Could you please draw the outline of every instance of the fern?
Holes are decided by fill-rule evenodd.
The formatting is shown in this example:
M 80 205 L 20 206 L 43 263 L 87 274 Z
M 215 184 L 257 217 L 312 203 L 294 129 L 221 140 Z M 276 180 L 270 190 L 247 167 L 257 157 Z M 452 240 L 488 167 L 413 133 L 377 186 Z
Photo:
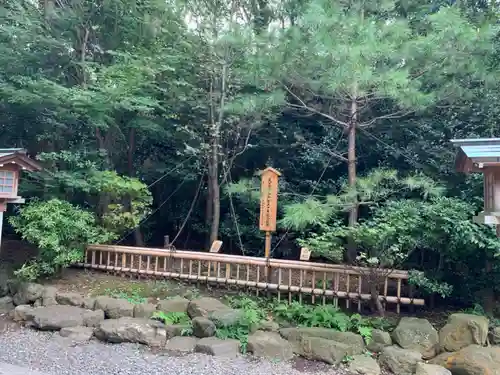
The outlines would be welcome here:
M 172 312 L 166 313 L 162 311 L 156 311 L 152 316 L 152 318 L 158 320 L 162 321 L 165 325 L 182 324 L 190 324 L 191 321 L 186 313 L 180 312 Z

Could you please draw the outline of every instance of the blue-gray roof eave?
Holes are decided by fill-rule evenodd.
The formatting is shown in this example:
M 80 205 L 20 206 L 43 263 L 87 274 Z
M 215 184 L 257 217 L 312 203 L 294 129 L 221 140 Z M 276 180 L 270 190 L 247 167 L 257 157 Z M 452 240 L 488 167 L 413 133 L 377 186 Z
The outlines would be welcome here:
M 26 151 L 25 149 L 21 148 L 0 148 L 0 157 L 13 154 L 17 152 L 20 152 L 25 153 Z
M 451 140 L 452 144 L 462 150 L 466 157 L 474 161 L 479 161 L 500 162 L 500 138 L 480 138 L 476 139 L 463 139 Z
M 458 147 L 465 146 L 473 146 L 485 145 L 483 146 L 490 145 L 500 145 L 500 138 L 472 138 L 468 139 L 452 139 L 451 142 L 454 146 Z

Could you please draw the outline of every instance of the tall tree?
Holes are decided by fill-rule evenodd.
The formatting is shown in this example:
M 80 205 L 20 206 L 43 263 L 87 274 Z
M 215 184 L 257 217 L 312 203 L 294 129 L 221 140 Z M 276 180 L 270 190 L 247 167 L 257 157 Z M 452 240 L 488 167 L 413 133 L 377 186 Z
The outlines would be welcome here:
M 265 70 L 274 67 L 268 84 L 287 94 L 286 106 L 304 113 L 314 114 L 330 124 L 341 128 L 347 136 L 347 156 L 337 153 L 337 157 L 347 163 L 349 185 L 354 188 L 356 181 L 356 147 L 357 133 L 389 119 L 401 119 L 443 101 L 449 102 L 458 97 L 463 96 L 466 86 L 472 80 L 483 79 L 484 70 L 477 52 L 491 49 L 491 29 L 481 29 L 467 22 L 454 7 L 443 7 L 437 12 L 427 16 L 420 28 L 413 28 L 409 20 L 394 14 L 397 2 L 389 0 L 369 1 L 362 0 L 334 2 L 323 0 L 312 0 L 303 16 L 296 21 L 296 26 L 278 30 L 276 40 L 266 51 L 268 57 L 263 64 Z M 358 220 L 358 205 L 355 199 L 349 211 L 349 225 L 353 226 Z M 355 255 L 355 248 L 347 256 L 352 260 Z

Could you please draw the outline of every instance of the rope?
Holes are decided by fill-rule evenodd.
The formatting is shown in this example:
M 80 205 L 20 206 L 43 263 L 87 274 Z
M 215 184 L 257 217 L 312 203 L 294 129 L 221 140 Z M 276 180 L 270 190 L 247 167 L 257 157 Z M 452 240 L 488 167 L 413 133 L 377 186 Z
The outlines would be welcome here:
M 343 133 L 341 133 L 333 150 L 333 153 L 328 160 L 327 163 L 320 176 L 313 187 L 307 198 L 309 198 L 312 196 L 319 185 L 332 161 L 336 156 L 335 153 L 339 145 L 343 135 Z M 281 237 L 271 251 L 271 256 L 277 248 L 281 243 L 287 235 L 291 229 L 287 229 L 286 231 Z
M 193 157 L 194 156 L 190 156 L 190 157 L 184 160 L 184 161 L 177 165 L 173 168 L 157 179 L 149 185 L 146 187 L 150 188 L 163 179 L 167 176 L 174 172 L 182 166 L 188 161 L 192 159 Z
M 120 243 L 131 234 L 138 228 L 143 224 L 157 212 L 171 199 L 173 195 L 178 192 L 183 185 L 187 180 L 187 175 L 183 180 L 177 187 L 160 205 L 149 215 L 139 222 L 139 224 L 133 228 L 123 236 L 115 243 L 119 244 Z

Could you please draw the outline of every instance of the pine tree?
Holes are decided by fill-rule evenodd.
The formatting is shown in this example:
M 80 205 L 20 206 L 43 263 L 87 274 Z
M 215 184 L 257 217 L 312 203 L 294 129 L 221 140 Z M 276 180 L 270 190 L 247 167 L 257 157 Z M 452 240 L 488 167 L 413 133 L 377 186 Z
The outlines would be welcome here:
M 356 181 L 356 141 L 358 131 L 365 132 L 371 127 L 385 120 L 403 118 L 443 101 L 448 101 L 465 94 L 463 86 L 472 79 L 482 79 L 484 71 L 478 52 L 490 48 L 490 30 L 478 29 L 466 21 L 460 14 L 459 9 L 452 7 L 441 8 L 437 13 L 430 14 L 414 29 L 409 19 L 396 14 L 396 0 L 365 1 L 361 0 L 343 1 L 313 0 L 294 26 L 277 31 L 274 41 L 267 51 L 267 57 L 261 56 L 264 66 L 270 67 L 268 85 L 284 91 L 286 98 L 285 105 L 298 111 L 315 115 L 342 129 L 348 140 L 347 158 L 337 153 L 337 157 L 347 163 L 349 185 L 354 189 Z M 358 218 L 358 205 L 354 201 L 349 214 L 349 225 L 354 225 Z

